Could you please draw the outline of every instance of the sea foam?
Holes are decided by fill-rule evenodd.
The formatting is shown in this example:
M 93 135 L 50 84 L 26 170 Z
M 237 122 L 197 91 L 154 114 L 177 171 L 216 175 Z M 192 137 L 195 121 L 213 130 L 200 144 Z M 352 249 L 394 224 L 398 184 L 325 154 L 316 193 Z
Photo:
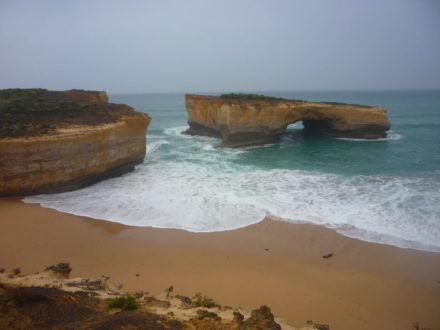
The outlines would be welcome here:
M 147 160 L 133 172 L 117 178 L 110 179 L 80 190 L 58 194 L 25 197 L 25 202 L 36 203 L 65 212 L 137 226 L 148 226 L 164 228 L 177 228 L 198 232 L 229 230 L 246 226 L 261 221 L 268 213 L 291 222 L 305 221 L 333 228 L 346 235 L 366 240 L 440 252 L 440 229 L 438 225 L 440 210 L 432 205 L 440 205 L 440 183 L 427 178 L 373 175 L 348 176 L 310 171 L 286 169 L 257 169 L 250 164 L 244 164 L 235 161 L 243 154 L 253 150 L 215 148 L 219 140 L 202 137 L 190 137 L 180 134 L 186 127 L 175 127 L 164 131 L 164 135 L 149 140 Z
M 387 136 L 383 138 L 371 139 L 361 139 L 347 138 L 343 138 L 339 137 L 336 139 L 343 140 L 358 142 L 369 142 L 388 141 L 397 141 L 401 139 L 402 139 L 403 136 L 400 134 L 396 133 L 391 130 L 387 132 Z

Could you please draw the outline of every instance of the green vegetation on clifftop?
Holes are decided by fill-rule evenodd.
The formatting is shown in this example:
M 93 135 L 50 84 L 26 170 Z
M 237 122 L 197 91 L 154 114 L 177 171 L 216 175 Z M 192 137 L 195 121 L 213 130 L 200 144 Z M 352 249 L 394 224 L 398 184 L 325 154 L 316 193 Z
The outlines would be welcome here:
M 99 94 L 96 92 L 91 92 L 76 90 L 61 92 L 50 91 L 43 89 L 6 89 L 0 91 L 0 137 L 13 137 L 34 136 L 42 134 L 47 134 L 64 125 L 88 125 L 113 122 L 123 114 L 131 112 L 129 107 L 100 102 L 88 101 L 89 97 L 93 100 L 93 96 Z
M 257 100 L 264 101 L 281 101 L 300 102 L 304 102 L 303 100 L 287 99 L 278 97 L 266 96 L 262 94 L 242 93 L 226 93 L 228 94 L 223 94 L 222 93 L 221 98 L 232 100 L 245 101 Z
M 114 298 L 109 301 L 109 307 L 112 308 L 119 308 L 125 311 L 136 310 L 139 306 L 134 297 L 130 295 L 126 296 L 118 297 Z

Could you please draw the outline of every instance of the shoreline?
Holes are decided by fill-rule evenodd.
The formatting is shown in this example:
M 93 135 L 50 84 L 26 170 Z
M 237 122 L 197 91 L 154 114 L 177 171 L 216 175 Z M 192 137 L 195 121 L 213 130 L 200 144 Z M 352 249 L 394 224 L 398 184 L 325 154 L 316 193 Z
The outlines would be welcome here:
M 276 316 L 286 320 L 290 325 L 300 326 L 307 320 L 329 324 L 332 329 L 369 329 L 374 328 L 411 329 L 412 323 L 417 321 L 421 326 L 440 330 L 440 317 L 437 312 L 440 301 L 440 253 L 417 250 L 364 241 L 344 236 L 331 229 L 311 224 L 299 224 L 267 219 L 243 228 L 221 232 L 197 233 L 176 229 L 161 229 L 149 227 L 132 227 L 117 223 L 67 214 L 35 204 L 22 203 L 19 198 L 0 198 L 0 205 L 0 268 L 20 267 L 24 273 L 32 273 L 52 264 L 63 261 L 70 262 L 73 268 L 72 276 L 89 276 L 108 275 L 113 283 L 122 283 L 125 290 L 147 290 L 156 294 L 173 284 L 177 292 L 190 295 L 200 291 L 224 304 L 251 310 L 262 304 L 268 304 Z M 328 259 L 322 256 L 332 254 Z
M 358 240 L 362 242 L 375 244 L 399 248 L 431 253 L 440 253 L 440 247 L 409 240 L 385 234 L 378 234 L 372 233 L 376 237 L 388 237 L 393 243 L 372 239 L 368 240 L 355 234 L 351 235 L 336 227 L 329 227 L 324 225 L 302 220 L 296 220 L 284 218 L 271 214 L 266 214 L 266 216 L 257 222 L 234 228 L 210 231 L 195 231 L 190 229 L 174 227 L 146 226 L 139 226 L 123 223 L 116 220 L 109 219 L 95 218 L 85 215 L 67 212 L 54 207 L 41 205 L 43 204 L 39 202 L 29 202 L 25 201 L 25 197 L 12 197 L 17 198 L 23 203 L 37 205 L 46 209 L 51 209 L 58 212 L 78 217 L 81 217 L 97 221 L 101 221 L 118 224 L 131 228 L 146 228 L 166 230 L 180 230 L 191 233 L 199 234 L 214 233 L 218 233 L 239 230 L 255 225 L 267 219 L 274 221 L 279 221 L 295 225 L 307 225 L 321 227 L 332 231 L 346 238 Z M 361 232 L 363 231 L 371 234 L 369 231 L 353 226 L 355 232 Z

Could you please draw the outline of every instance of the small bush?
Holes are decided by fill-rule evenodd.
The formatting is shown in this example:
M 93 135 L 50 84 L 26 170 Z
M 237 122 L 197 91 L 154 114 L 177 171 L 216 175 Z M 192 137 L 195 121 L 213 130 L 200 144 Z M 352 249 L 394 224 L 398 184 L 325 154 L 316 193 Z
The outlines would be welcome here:
M 110 300 L 109 305 L 110 308 L 119 308 L 125 311 L 134 310 L 138 308 L 139 306 L 134 297 L 130 295 L 128 295 L 124 297 L 117 297 Z
M 203 295 L 200 293 L 196 293 L 194 297 L 193 296 L 192 307 L 203 307 L 208 308 L 219 307 L 219 305 L 212 299 L 208 297 Z

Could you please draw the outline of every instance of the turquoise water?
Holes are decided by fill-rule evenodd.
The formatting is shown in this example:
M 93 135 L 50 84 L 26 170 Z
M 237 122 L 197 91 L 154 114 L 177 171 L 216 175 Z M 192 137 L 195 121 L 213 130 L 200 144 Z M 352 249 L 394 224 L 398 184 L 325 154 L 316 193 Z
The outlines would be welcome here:
M 140 111 L 148 112 L 152 118 L 147 137 L 147 159 L 134 172 L 118 178 L 111 179 L 78 191 L 60 194 L 30 197 L 25 200 L 71 213 L 116 221 L 132 225 L 177 228 L 195 231 L 214 231 L 238 228 L 260 221 L 267 213 L 286 221 L 311 222 L 333 228 L 346 235 L 365 240 L 440 252 L 440 91 L 398 91 L 390 92 L 262 92 L 267 95 L 318 101 L 332 101 L 378 105 L 387 109 L 393 127 L 387 138 L 375 141 L 360 141 L 302 136 L 302 123 L 291 124 L 279 143 L 258 147 L 235 149 L 218 149 L 219 139 L 181 135 L 187 126 L 183 94 L 110 95 L 111 102 L 128 104 Z

